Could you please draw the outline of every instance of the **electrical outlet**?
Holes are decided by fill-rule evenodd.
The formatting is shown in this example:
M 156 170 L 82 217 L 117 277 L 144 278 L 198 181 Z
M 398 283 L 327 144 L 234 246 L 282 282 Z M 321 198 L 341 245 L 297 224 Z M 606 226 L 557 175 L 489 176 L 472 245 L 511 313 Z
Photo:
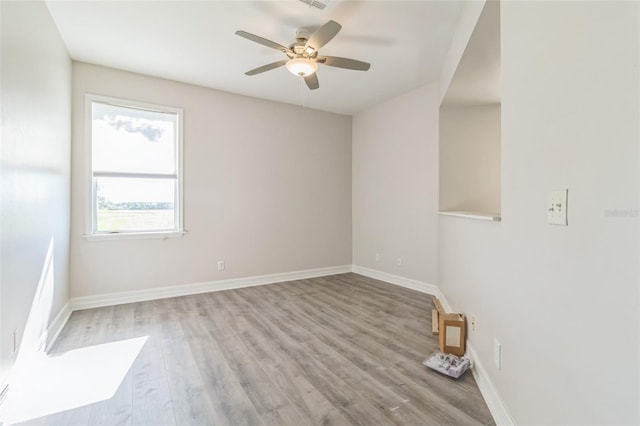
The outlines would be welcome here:
M 217 263 L 217 267 L 218 271 L 221 271 L 225 269 L 225 264 L 224 260 L 219 260 Z
M 550 224 L 567 226 L 567 204 L 568 192 L 567 188 L 562 190 L 552 191 L 548 193 L 547 212 L 547 222 Z
M 402 266 L 403 262 L 401 257 L 398 257 L 396 260 L 396 265 L 398 266 Z
M 498 370 L 501 370 L 501 344 L 498 340 L 494 338 L 493 347 L 493 352 L 494 364 Z
M 375 261 L 378 262 L 380 261 L 380 255 L 381 254 L 377 253 L 375 255 Z

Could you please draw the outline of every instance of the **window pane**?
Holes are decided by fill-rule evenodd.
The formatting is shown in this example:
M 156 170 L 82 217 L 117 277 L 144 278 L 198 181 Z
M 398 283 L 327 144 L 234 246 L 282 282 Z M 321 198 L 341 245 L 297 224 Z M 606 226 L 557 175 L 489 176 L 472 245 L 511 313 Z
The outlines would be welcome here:
M 115 178 L 96 178 L 97 213 L 96 222 L 96 232 L 168 231 L 177 229 L 175 221 L 175 191 L 176 183 L 175 179 Z
M 93 171 L 112 172 L 143 173 L 176 174 L 176 144 L 177 114 L 144 110 L 112 105 L 93 101 L 92 106 L 92 145 Z

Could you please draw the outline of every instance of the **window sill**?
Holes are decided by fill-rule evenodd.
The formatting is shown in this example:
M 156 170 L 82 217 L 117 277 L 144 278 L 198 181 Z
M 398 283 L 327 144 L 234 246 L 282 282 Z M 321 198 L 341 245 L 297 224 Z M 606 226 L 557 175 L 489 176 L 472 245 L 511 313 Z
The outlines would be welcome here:
M 458 217 L 472 219 L 490 221 L 501 221 L 501 217 L 499 214 L 483 213 L 479 212 L 457 211 L 440 211 L 438 215 Z
M 172 238 L 181 238 L 188 231 L 184 230 L 183 231 L 161 232 L 150 232 L 128 233 L 115 233 L 93 234 L 85 234 L 84 237 L 87 241 L 131 240 L 136 239 L 162 239 L 164 240 Z

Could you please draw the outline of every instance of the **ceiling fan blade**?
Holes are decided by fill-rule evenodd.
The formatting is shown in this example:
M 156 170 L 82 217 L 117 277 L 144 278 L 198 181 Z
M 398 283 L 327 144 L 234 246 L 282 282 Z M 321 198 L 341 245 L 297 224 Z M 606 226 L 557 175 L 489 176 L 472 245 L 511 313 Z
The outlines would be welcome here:
M 271 70 L 285 65 L 287 61 L 288 60 L 281 60 L 283 61 L 278 61 L 273 63 L 267 64 L 257 68 L 251 70 L 246 72 L 245 74 L 249 76 L 251 76 Z
M 290 49 L 282 45 L 272 41 L 256 35 L 249 33 L 245 31 L 236 31 L 235 34 L 242 37 L 267 47 L 275 49 L 283 52 L 284 53 L 290 52 Z
M 314 73 L 304 77 L 304 80 L 310 90 L 314 90 L 319 88 L 319 81 L 316 73 Z
M 322 63 L 329 66 L 341 68 L 348 69 L 352 70 L 365 71 L 369 70 L 371 65 L 369 63 L 353 59 L 347 58 L 328 56 L 318 58 L 317 62 Z
M 316 30 L 310 37 L 304 47 L 311 47 L 317 51 L 318 50 L 325 45 L 335 37 L 342 27 L 341 25 L 334 21 L 330 20 L 321 27 Z

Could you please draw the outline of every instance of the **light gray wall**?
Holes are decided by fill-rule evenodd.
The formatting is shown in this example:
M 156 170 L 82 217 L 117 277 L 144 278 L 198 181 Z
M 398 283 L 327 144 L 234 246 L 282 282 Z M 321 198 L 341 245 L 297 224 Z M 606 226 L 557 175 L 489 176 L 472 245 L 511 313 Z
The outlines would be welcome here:
M 353 126 L 353 260 L 355 265 L 434 284 L 437 278 L 438 143 L 438 108 L 440 97 L 438 84 L 421 87 L 401 96 L 392 99 L 354 116 Z M 396 265 L 397 258 L 402 258 L 402 265 Z M 380 260 L 376 261 L 376 253 L 380 254 Z
M 462 9 L 455 33 L 450 44 L 448 52 L 443 63 L 440 75 L 440 99 L 444 100 L 464 53 L 470 39 L 487 0 L 474 0 L 472 1 L 466 1 Z
M 0 377 L 2 381 L 16 360 L 13 350 L 13 331 L 17 330 L 25 348 L 32 348 L 53 317 L 57 315 L 69 297 L 70 122 L 71 96 L 71 61 L 43 1 L 2 1 L 0 5 L 1 15 L 1 112 L 2 136 L 0 173 L 1 179 L 0 324 Z
M 639 376 L 638 220 L 639 160 L 639 2 L 502 2 L 502 223 L 491 223 L 441 216 L 439 227 L 439 285 L 454 309 L 477 317 L 477 330 L 468 336 L 496 388 L 518 424 L 638 424 Z M 569 227 L 550 226 L 546 222 L 546 201 L 549 190 L 569 188 Z M 494 337 L 502 343 L 503 362 L 501 372 L 493 366 L 492 347 Z
M 72 276 L 72 296 L 76 297 L 253 276 L 351 264 L 351 117 L 286 105 L 82 63 L 73 63 L 73 87 Z M 186 234 L 183 238 L 164 240 L 88 241 L 82 237 L 85 230 L 87 185 L 84 123 L 85 92 L 184 108 L 184 211 Z M 226 261 L 225 271 L 217 271 L 217 260 Z
M 478 105 L 463 107 L 440 107 L 440 133 L 439 155 L 440 159 L 439 210 L 456 210 L 487 213 L 500 213 L 501 128 L 501 105 Z

